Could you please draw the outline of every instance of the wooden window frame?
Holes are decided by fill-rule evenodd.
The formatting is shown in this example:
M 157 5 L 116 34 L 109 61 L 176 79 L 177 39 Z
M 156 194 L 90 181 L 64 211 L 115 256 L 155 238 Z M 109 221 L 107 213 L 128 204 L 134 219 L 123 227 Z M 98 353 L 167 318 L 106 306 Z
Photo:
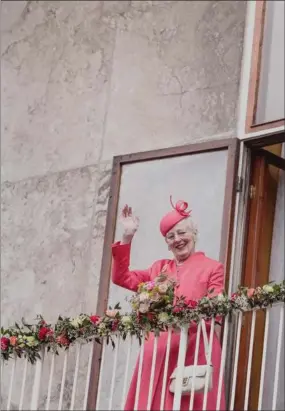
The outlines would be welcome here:
M 194 154 L 224 150 L 228 150 L 227 161 L 225 191 L 221 236 L 220 254 L 219 259 L 224 263 L 226 275 L 225 278 L 225 288 L 227 289 L 229 281 L 229 277 L 231 257 L 231 248 L 233 231 L 236 191 L 240 139 L 235 138 L 213 140 L 208 142 L 191 144 L 182 146 L 137 153 L 114 157 L 112 171 L 106 224 L 101 267 L 98 295 L 99 296 L 96 313 L 102 316 L 107 308 L 109 292 L 111 265 L 112 260 L 111 247 L 114 240 L 116 225 L 121 176 L 122 167 L 127 164 Z M 102 350 L 102 346 L 95 343 L 93 351 L 92 363 L 87 404 L 87 409 L 92 410 L 96 409 L 97 394 L 99 381 Z
M 259 124 L 255 124 L 260 78 L 262 54 L 262 50 L 264 34 L 264 28 L 266 8 L 266 0 L 256 0 L 255 21 L 252 51 L 250 76 L 246 120 L 246 133 L 253 132 L 280 127 L 285 125 L 285 119 L 276 120 L 269 122 Z
M 246 137 L 242 140 L 246 148 L 251 149 L 258 148 L 262 148 L 267 146 L 281 143 L 285 143 L 285 130 L 281 131 L 270 132 L 268 129 L 268 133 L 261 135 L 250 137 Z
M 267 180 L 268 176 L 266 169 L 267 165 L 272 165 L 284 171 L 285 169 L 285 159 L 265 149 L 266 146 L 271 146 L 280 145 L 285 142 L 285 132 L 276 132 L 262 137 L 260 136 L 249 139 L 244 142 L 246 146 L 250 151 L 251 161 L 249 179 L 249 184 L 255 185 L 255 193 L 254 198 L 247 202 L 246 223 L 246 232 L 244 242 L 244 247 L 245 251 L 242 258 L 243 261 L 241 273 L 241 284 L 252 287 L 268 282 L 268 278 L 270 266 L 270 254 L 266 257 L 262 250 L 267 250 L 271 245 L 274 221 L 273 207 L 275 210 L 275 204 L 277 193 L 277 187 L 270 186 L 270 190 L 271 194 L 265 194 L 269 189 Z M 239 363 L 235 402 L 235 409 L 239 410 L 243 409 L 243 405 L 245 389 L 244 383 L 247 371 L 248 350 L 249 344 L 252 313 L 246 313 L 243 319 L 244 320 L 241 337 Z M 261 309 L 257 314 L 255 331 L 256 341 L 261 341 L 261 344 L 257 344 L 253 355 L 252 366 L 252 374 L 259 375 L 261 370 L 261 364 L 265 318 L 265 313 Z M 249 409 L 256 409 L 259 391 L 259 378 L 251 379 L 249 402 Z M 256 275 L 257 266 L 259 266 L 259 276 Z M 247 250 L 251 249 L 251 253 Z M 253 226 L 253 219 L 255 223 Z

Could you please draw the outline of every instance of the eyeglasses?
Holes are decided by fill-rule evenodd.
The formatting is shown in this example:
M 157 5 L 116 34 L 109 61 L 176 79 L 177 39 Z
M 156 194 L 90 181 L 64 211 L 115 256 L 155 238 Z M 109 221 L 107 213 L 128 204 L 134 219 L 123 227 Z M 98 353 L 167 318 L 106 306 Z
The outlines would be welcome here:
M 175 240 L 175 238 L 180 238 L 184 237 L 187 233 L 186 231 L 179 231 L 181 232 L 172 233 L 168 235 L 166 235 L 166 240 L 171 241 Z

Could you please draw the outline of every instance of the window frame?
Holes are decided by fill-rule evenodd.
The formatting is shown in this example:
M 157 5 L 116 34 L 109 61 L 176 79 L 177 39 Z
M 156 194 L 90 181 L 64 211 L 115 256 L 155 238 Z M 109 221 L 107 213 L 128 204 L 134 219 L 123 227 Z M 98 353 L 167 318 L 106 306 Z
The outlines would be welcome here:
M 255 124 L 255 120 L 257 107 L 257 103 L 259 88 L 261 66 L 264 31 L 264 27 L 266 10 L 266 0 L 255 1 L 255 16 L 253 40 L 251 52 L 250 74 L 247 107 L 245 131 L 247 133 L 265 130 L 271 130 L 269 129 L 280 127 L 285 125 L 285 119 L 275 120 L 274 121 Z
M 238 168 L 240 139 L 236 138 L 227 138 L 229 139 L 211 140 L 206 142 L 189 144 L 187 145 L 130 154 L 113 157 L 113 163 L 108 206 L 104 241 L 98 293 L 98 300 L 96 314 L 102 316 L 107 308 L 108 301 L 111 272 L 112 253 L 111 248 L 115 235 L 122 167 L 127 164 L 154 160 L 214 151 L 228 150 L 227 162 L 222 224 L 221 237 L 220 254 L 219 259 L 224 263 L 225 269 L 225 289 L 228 289 L 230 270 L 234 219 Z M 96 409 L 97 394 L 100 374 L 100 369 L 102 353 L 102 345 L 95 344 L 93 350 L 92 362 L 87 405 L 87 409 Z
M 263 147 L 282 144 L 285 142 L 285 132 L 272 135 L 272 134 L 262 138 L 254 138 L 249 141 L 245 141 L 250 155 L 250 169 L 246 183 L 253 184 L 256 188 L 256 194 L 247 200 L 245 216 L 245 229 L 243 245 L 243 249 L 240 273 L 240 282 L 244 285 L 250 287 L 255 287 L 268 282 L 268 278 L 270 267 L 270 263 L 271 247 L 268 254 L 264 251 L 268 249 L 268 243 L 271 244 L 274 225 L 274 215 L 267 212 L 273 208 L 277 193 L 277 187 L 268 195 L 264 194 L 265 187 L 269 188 L 267 166 L 272 165 L 283 171 L 285 170 L 285 159 L 264 149 Z M 246 313 L 243 318 L 243 322 L 240 339 L 239 362 L 235 396 L 235 409 L 241 409 L 244 400 L 245 388 L 244 382 L 247 374 L 247 366 L 252 313 Z M 262 310 L 257 313 L 256 322 L 255 336 L 257 347 L 253 354 L 252 363 L 252 371 L 255 375 L 260 374 L 262 357 L 264 329 L 265 323 L 265 314 Z M 259 380 L 252 380 L 250 385 L 249 408 L 256 409 L 259 391 Z M 263 268 L 257 276 L 256 268 L 258 264 Z M 271 218 L 264 218 L 266 214 Z
M 254 149 L 259 149 L 276 144 L 285 143 L 285 130 L 268 131 L 264 133 L 257 133 L 257 135 L 245 136 L 241 138 L 239 168 L 239 177 L 242 181 L 242 189 L 237 194 L 235 212 L 235 218 L 233 239 L 232 246 L 234 250 L 232 260 L 230 278 L 231 283 L 229 289 L 229 293 L 233 293 L 242 281 L 243 265 L 246 249 L 245 251 L 246 243 L 248 218 L 249 196 L 251 169 L 251 154 Z M 236 346 L 237 328 L 237 321 L 233 318 L 232 329 L 232 333 L 228 335 L 225 374 L 225 380 L 231 381 L 232 375 L 232 371 L 234 364 L 234 355 Z M 269 162 L 273 159 L 273 156 L 265 154 Z M 229 393 L 232 393 L 232 384 L 230 384 Z M 229 404 L 229 397 L 226 402 Z

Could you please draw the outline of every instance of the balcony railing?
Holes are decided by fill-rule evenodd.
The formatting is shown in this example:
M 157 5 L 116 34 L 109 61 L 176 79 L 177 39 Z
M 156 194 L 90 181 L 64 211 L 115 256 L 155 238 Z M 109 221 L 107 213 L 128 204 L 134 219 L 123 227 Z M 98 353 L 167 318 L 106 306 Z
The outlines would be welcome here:
M 244 410 L 250 409 L 250 396 L 252 379 L 259 379 L 258 410 L 267 409 L 277 410 L 284 401 L 284 388 L 282 378 L 284 374 L 284 302 L 279 302 L 270 307 L 253 309 L 251 313 L 240 311 L 226 315 L 224 319 L 221 362 L 220 367 L 216 403 L 212 409 L 220 410 L 222 384 L 224 379 L 228 405 L 227 410 L 234 410 L 236 398 L 239 393 L 237 387 L 238 368 L 241 355 L 240 348 L 243 323 L 245 316 L 252 315 L 249 344 L 247 355 L 246 375 L 244 381 L 244 396 L 242 400 Z M 2 410 L 22 410 L 26 409 L 37 410 L 86 410 L 89 390 L 92 361 L 93 345 L 97 344 L 94 340 L 87 343 L 77 342 L 66 350 L 61 350 L 58 354 L 42 349 L 41 356 L 33 365 L 25 358 L 12 358 L 1 363 L 1 394 Z M 151 401 L 157 354 L 158 336 L 154 337 L 154 347 L 148 387 L 142 385 L 141 375 L 143 362 L 144 342 L 140 345 L 135 337 L 128 335 L 125 340 L 114 332 L 115 348 L 103 338 L 102 358 L 96 406 L 95 410 L 123 410 L 129 385 L 137 357 L 139 358 L 136 398 L 134 409 L 137 410 L 139 394 L 143 389 L 147 394 L 147 409 L 151 410 Z M 187 345 L 188 331 L 186 326 L 180 329 L 180 341 L 177 366 L 178 368 L 175 391 L 173 398 L 173 410 L 180 410 L 183 369 Z M 168 388 L 168 369 L 172 329 L 168 329 L 168 335 L 160 404 L 160 409 L 163 410 L 165 393 Z M 255 345 L 263 343 L 261 370 L 258 375 L 253 375 L 252 368 Z M 257 339 L 256 317 L 261 310 L 265 312 L 265 326 L 262 341 Z M 194 365 L 197 364 L 201 323 L 199 321 L 197 331 Z M 209 347 L 211 353 L 215 327 L 213 318 L 210 322 Z M 205 389 L 203 400 L 203 409 L 207 409 L 207 389 Z M 194 396 L 189 397 L 189 410 L 193 410 Z

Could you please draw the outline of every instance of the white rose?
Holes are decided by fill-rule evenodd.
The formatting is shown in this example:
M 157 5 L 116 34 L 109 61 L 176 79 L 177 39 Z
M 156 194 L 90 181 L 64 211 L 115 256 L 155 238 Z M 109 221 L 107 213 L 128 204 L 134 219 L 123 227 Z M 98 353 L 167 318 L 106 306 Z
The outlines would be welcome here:
M 274 290 L 272 286 L 268 285 L 264 285 L 263 287 L 263 291 L 267 292 L 268 293 L 272 293 Z
M 151 301 L 158 302 L 161 298 L 161 297 L 159 293 L 154 293 L 151 298 L 153 300 Z
M 106 329 L 106 325 L 104 323 L 100 323 L 98 328 L 99 328 L 100 331 L 105 331 Z
M 131 324 L 132 321 L 130 316 L 124 316 L 121 318 L 121 322 L 125 325 L 127 325 Z
M 166 293 L 168 289 L 168 285 L 164 283 L 165 284 L 160 284 L 158 287 L 158 289 L 159 293 L 164 294 Z
M 139 301 L 141 302 L 145 302 L 149 300 L 149 296 L 148 293 L 144 292 L 140 294 L 139 297 Z
M 146 313 L 149 309 L 149 304 L 144 303 L 142 304 L 141 304 L 139 308 L 139 312 L 144 313 Z
M 31 336 L 27 336 L 23 339 L 25 339 L 27 345 L 31 347 L 37 345 L 38 345 L 38 343 L 35 339 L 35 337 Z
M 167 313 L 163 312 L 159 314 L 158 317 L 160 322 L 165 323 L 169 320 L 169 315 Z
M 78 317 L 74 318 L 74 319 L 70 321 L 70 323 L 73 327 L 78 328 L 82 325 L 82 321 L 80 317 Z

